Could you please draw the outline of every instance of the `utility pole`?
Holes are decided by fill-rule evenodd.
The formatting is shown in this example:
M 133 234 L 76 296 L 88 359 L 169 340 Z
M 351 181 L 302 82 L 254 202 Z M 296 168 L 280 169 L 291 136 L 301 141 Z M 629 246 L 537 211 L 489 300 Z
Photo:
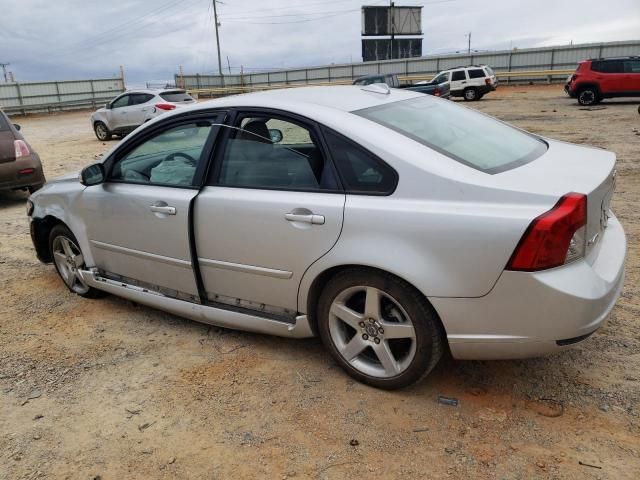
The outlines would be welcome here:
M 9 63 L 0 63 L 0 67 L 2 67 L 4 79 L 5 83 L 8 83 L 7 67 L 11 64 Z
M 391 20 L 390 24 L 391 28 L 390 49 L 389 59 L 393 59 L 393 46 L 395 35 L 395 15 L 394 2 L 390 0 L 390 16 Z
M 471 52 L 471 36 L 472 32 L 470 32 L 466 35 L 468 38 L 468 54 L 472 53 Z
M 218 20 L 216 4 L 216 0 L 213 0 L 214 19 L 215 25 L 215 29 L 217 49 L 218 64 L 219 70 L 219 74 L 221 82 L 221 86 L 224 87 L 224 79 L 222 70 L 221 55 L 219 37 L 219 33 L 218 29 L 219 25 Z

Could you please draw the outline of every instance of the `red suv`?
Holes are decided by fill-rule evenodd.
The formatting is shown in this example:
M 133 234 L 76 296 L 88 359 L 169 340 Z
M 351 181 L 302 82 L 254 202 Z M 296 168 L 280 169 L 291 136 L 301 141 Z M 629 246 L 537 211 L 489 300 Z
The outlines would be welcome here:
M 640 96 L 640 57 L 639 56 L 627 57 L 592 59 L 580 62 L 575 72 L 569 79 L 564 90 L 573 98 L 577 98 L 579 105 L 593 105 L 605 98 Z

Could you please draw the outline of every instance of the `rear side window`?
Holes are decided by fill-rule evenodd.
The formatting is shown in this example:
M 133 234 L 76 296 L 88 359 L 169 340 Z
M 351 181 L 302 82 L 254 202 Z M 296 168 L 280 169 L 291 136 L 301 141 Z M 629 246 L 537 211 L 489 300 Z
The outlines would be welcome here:
M 623 60 L 600 60 L 598 61 L 593 61 L 591 68 L 594 71 L 602 73 L 624 73 Z
M 160 94 L 160 97 L 166 101 L 175 103 L 188 102 L 193 101 L 193 98 L 187 93 L 183 91 L 176 91 L 174 92 L 165 92 Z
M 452 81 L 457 81 L 464 80 L 466 79 L 465 72 L 464 70 L 458 70 L 460 71 L 456 71 L 452 72 Z
M 344 186 L 347 193 L 378 195 L 389 195 L 395 190 L 397 183 L 397 174 L 392 168 L 372 154 L 353 142 L 326 128 L 322 128 L 324 135 Z
M 538 138 L 471 109 L 464 108 L 452 102 L 435 101 L 427 95 L 368 108 L 352 112 L 397 132 L 459 162 L 486 173 L 493 174 L 508 170 L 529 162 L 546 152 L 547 144 Z
M 131 94 L 130 97 L 129 105 L 131 106 L 135 105 L 139 105 L 147 102 L 153 98 L 153 95 L 149 94 Z
M 625 73 L 640 73 L 640 60 L 625 60 L 624 63 L 624 69 Z
M 485 77 L 485 72 L 481 69 L 469 69 L 468 72 L 469 78 L 481 78 Z

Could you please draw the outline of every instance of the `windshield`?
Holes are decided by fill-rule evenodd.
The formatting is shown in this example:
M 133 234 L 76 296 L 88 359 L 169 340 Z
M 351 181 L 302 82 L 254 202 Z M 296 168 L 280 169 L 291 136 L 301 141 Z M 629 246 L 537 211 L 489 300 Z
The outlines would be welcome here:
M 546 152 L 547 144 L 538 138 L 471 109 L 459 106 L 450 101 L 439 101 L 425 96 L 364 109 L 352 112 L 402 134 L 470 167 L 492 174 L 508 170 L 529 162 Z

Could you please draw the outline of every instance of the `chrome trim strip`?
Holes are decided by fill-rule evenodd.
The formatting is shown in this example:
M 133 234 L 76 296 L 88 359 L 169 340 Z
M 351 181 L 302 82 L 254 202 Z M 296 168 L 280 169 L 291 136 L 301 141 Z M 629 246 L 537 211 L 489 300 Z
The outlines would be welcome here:
M 240 330 L 267 334 L 291 338 L 307 338 L 315 336 L 306 315 L 297 315 L 295 324 L 288 323 L 239 312 L 189 302 L 168 297 L 157 292 L 153 292 L 142 288 L 107 279 L 98 275 L 96 269 L 90 270 L 78 270 L 79 275 L 86 284 L 97 289 L 155 308 L 196 321 L 212 325 Z
M 203 258 L 198 258 L 201 266 L 215 268 L 259 275 L 282 279 L 290 279 L 292 276 L 292 272 L 250 265 L 222 261 Z
M 170 265 L 187 269 L 191 269 L 191 262 L 170 257 L 150 253 L 120 246 L 106 243 L 94 240 L 90 240 L 91 244 L 100 249 L 114 252 L 154 261 Z

